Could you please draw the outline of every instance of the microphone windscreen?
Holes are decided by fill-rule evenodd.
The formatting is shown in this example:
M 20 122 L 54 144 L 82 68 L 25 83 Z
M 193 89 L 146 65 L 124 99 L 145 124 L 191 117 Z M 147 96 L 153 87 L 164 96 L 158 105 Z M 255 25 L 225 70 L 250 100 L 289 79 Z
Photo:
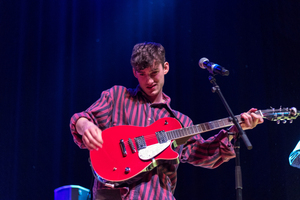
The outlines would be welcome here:
M 206 69 L 206 68 L 203 64 L 204 62 L 209 61 L 207 58 L 204 57 L 200 59 L 198 65 L 199 63 L 199 65 L 202 69 Z

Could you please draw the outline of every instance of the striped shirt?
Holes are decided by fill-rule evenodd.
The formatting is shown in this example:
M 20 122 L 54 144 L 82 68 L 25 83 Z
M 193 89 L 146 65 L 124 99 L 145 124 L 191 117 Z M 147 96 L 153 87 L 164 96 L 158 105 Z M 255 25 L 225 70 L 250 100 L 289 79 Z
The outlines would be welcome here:
M 107 90 L 103 91 L 100 98 L 85 111 L 73 115 L 70 123 L 70 127 L 75 143 L 81 148 L 86 148 L 82 140 L 81 136 L 76 130 L 75 125 L 77 120 L 81 117 L 85 117 L 94 123 L 102 130 L 115 126 L 122 125 L 131 125 L 144 127 L 150 125 L 160 118 L 175 116 L 182 124 L 185 127 L 193 125 L 192 119 L 183 114 L 170 108 L 170 103 L 171 99 L 163 93 L 163 97 L 164 103 L 151 103 L 146 97 L 144 93 L 139 86 L 135 89 L 128 89 L 122 86 L 115 86 Z M 227 133 L 222 130 L 216 135 L 205 141 L 199 134 L 192 137 L 182 146 L 178 146 L 174 149 L 179 155 L 180 162 L 185 163 L 189 163 L 194 165 L 212 169 L 217 167 L 235 156 L 234 150 L 230 147 Z M 120 188 L 116 191 L 121 195 L 121 198 L 125 200 L 133 199 L 137 200 L 154 199 L 161 199 L 168 200 L 175 199 L 173 195 L 176 186 L 177 178 L 177 172 L 178 164 L 170 164 L 165 163 L 158 166 L 143 176 L 143 178 L 127 187 Z M 94 195 L 105 194 L 109 189 L 100 182 L 96 180 L 94 186 Z

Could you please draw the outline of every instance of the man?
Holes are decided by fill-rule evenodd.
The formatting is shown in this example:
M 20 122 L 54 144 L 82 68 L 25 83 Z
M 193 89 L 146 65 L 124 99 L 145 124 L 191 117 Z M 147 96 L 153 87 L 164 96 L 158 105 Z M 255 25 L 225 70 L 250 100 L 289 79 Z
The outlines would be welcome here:
M 91 151 L 97 151 L 106 141 L 102 141 L 102 131 L 113 126 L 123 125 L 148 126 L 161 118 L 168 117 L 173 117 L 180 121 L 183 127 L 188 127 L 193 124 L 191 119 L 185 115 L 170 108 L 170 97 L 163 93 L 164 77 L 169 72 L 169 63 L 165 61 L 165 48 L 160 44 L 148 42 L 150 43 L 141 43 L 134 46 L 131 58 L 131 64 L 133 68 L 133 73 L 139 83 L 136 89 L 128 89 L 122 86 L 115 86 L 103 92 L 99 100 L 83 112 L 72 115 L 70 127 L 76 144 Z M 178 164 L 165 163 L 160 165 L 148 172 L 140 179 L 134 183 L 126 184 L 122 187 L 113 189 L 106 186 L 97 180 L 95 181 L 93 191 L 94 199 L 168 199 L 174 199 L 173 194 L 175 189 L 177 178 L 177 170 Z M 185 143 L 173 148 L 179 155 L 180 162 L 186 162 L 198 166 L 209 168 L 215 168 L 230 159 L 235 157 L 234 151 L 230 143 L 232 136 L 228 136 L 227 132 L 223 130 L 221 132 L 205 141 L 199 134 L 192 137 Z M 243 129 L 251 129 L 263 122 L 262 117 L 253 113 L 257 109 L 252 109 L 247 113 L 242 114 L 243 122 L 241 125 Z M 230 132 L 236 132 L 236 126 L 230 128 Z

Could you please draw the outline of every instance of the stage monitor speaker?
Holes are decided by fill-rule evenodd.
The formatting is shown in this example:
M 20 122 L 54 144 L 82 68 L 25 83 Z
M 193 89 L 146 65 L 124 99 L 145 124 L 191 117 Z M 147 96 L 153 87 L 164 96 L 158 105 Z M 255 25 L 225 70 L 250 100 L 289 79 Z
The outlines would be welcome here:
M 75 185 L 67 185 L 55 189 L 54 192 L 54 200 L 90 200 L 90 196 L 91 196 L 89 193 L 90 190 L 81 186 Z

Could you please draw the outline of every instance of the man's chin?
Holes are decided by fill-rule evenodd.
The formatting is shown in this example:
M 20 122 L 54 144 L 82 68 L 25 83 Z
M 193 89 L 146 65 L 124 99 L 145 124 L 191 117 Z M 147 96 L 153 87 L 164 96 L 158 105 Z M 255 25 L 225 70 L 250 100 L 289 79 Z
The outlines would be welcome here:
M 153 92 L 149 92 L 146 94 L 150 97 L 154 97 L 158 95 L 158 92 L 156 91 L 151 91 Z
M 147 95 L 150 97 L 154 97 L 158 94 L 154 93 L 148 93 Z

